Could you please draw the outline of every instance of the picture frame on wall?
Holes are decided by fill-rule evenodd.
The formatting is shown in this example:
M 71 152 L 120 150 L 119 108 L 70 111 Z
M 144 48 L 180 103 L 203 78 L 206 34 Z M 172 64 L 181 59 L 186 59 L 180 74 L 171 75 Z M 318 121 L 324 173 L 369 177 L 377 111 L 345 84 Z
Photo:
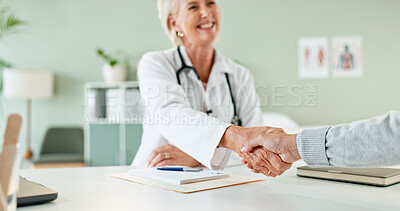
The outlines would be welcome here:
M 329 77 L 328 52 L 328 37 L 301 37 L 298 41 L 298 74 L 300 79 L 308 79 L 327 78 Z
M 331 55 L 332 73 L 332 77 L 337 78 L 359 78 L 363 76 L 363 55 L 362 36 L 338 36 L 332 38 L 331 45 Z

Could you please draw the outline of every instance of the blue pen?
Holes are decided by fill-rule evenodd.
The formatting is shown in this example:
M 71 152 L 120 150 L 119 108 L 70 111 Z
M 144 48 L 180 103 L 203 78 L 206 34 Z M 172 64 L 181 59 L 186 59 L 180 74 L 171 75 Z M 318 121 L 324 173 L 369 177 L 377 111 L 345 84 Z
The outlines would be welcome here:
M 199 172 L 204 170 L 200 168 L 195 168 L 179 167 L 158 167 L 157 170 L 168 171 L 176 171 L 191 172 Z

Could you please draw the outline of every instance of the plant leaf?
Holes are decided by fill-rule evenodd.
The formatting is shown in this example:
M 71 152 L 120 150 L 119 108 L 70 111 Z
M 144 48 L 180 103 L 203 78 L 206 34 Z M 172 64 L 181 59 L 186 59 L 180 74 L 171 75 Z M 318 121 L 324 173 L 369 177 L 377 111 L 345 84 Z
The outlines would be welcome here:
M 16 16 L 14 12 L 10 12 L 7 8 L 4 8 L 0 10 L 0 38 L 1 38 L 7 34 L 11 33 L 16 31 L 17 28 L 21 26 L 26 25 L 26 22 L 22 20 L 17 17 Z
M 12 66 L 12 65 L 4 60 L 5 59 L 0 58 L 0 70 L 1 70 L 5 68 L 11 68 Z

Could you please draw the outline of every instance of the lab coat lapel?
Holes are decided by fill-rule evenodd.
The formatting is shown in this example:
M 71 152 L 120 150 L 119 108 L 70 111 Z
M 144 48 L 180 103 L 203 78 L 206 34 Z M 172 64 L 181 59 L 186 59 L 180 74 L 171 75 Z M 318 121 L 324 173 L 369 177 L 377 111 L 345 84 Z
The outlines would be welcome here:
M 231 74 L 233 73 L 231 69 L 227 63 L 226 62 L 223 56 L 216 50 L 215 55 L 214 62 L 209 79 L 207 86 L 207 90 L 211 89 L 216 86 L 218 86 L 222 83 L 226 83 L 225 73 Z

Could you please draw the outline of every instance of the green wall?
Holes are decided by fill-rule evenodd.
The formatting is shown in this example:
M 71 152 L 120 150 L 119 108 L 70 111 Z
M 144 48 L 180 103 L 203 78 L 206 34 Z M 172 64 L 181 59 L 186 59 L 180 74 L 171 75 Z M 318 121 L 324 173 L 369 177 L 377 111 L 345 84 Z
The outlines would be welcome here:
M 368 118 L 400 107 L 400 100 L 396 91 L 400 89 L 400 52 L 400 1 L 396 0 L 251 0 L 220 0 L 223 24 L 221 36 L 216 46 L 225 56 L 236 59 L 251 70 L 258 86 L 264 87 L 260 92 L 265 111 L 276 111 L 286 113 L 301 124 L 306 125 L 333 124 Z M 70 126 L 83 124 L 84 106 L 83 86 L 86 81 L 102 81 L 101 68 L 102 62 L 95 54 L 95 48 L 100 47 L 112 52 L 121 49 L 133 55 L 136 63 L 144 52 L 169 48 L 171 44 L 164 34 L 157 17 L 156 0 L 7 0 L 20 16 L 31 23 L 21 33 L 8 37 L 0 42 L 0 56 L 7 59 L 20 68 L 53 70 L 56 75 L 55 88 L 55 97 L 48 101 L 33 101 L 33 146 L 37 153 L 46 130 L 49 126 Z M 327 36 L 331 37 L 336 35 L 362 35 L 364 43 L 364 77 L 359 79 L 338 79 L 300 80 L 297 75 L 297 39 L 302 36 Z M 295 90 L 298 94 L 304 95 L 306 85 L 317 86 L 317 106 L 281 106 L 282 103 L 291 103 L 294 99 L 288 93 L 287 88 L 293 85 L 303 87 Z M 3 102 L 5 113 L 18 112 L 25 115 L 25 103 L 21 101 L 7 100 Z M 284 93 L 287 97 L 278 97 L 274 104 L 274 87 L 286 86 L 277 89 L 278 95 Z M 135 79 L 133 72 L 129 78 Z M 25 139 L 24 131 L 21 139 Z

